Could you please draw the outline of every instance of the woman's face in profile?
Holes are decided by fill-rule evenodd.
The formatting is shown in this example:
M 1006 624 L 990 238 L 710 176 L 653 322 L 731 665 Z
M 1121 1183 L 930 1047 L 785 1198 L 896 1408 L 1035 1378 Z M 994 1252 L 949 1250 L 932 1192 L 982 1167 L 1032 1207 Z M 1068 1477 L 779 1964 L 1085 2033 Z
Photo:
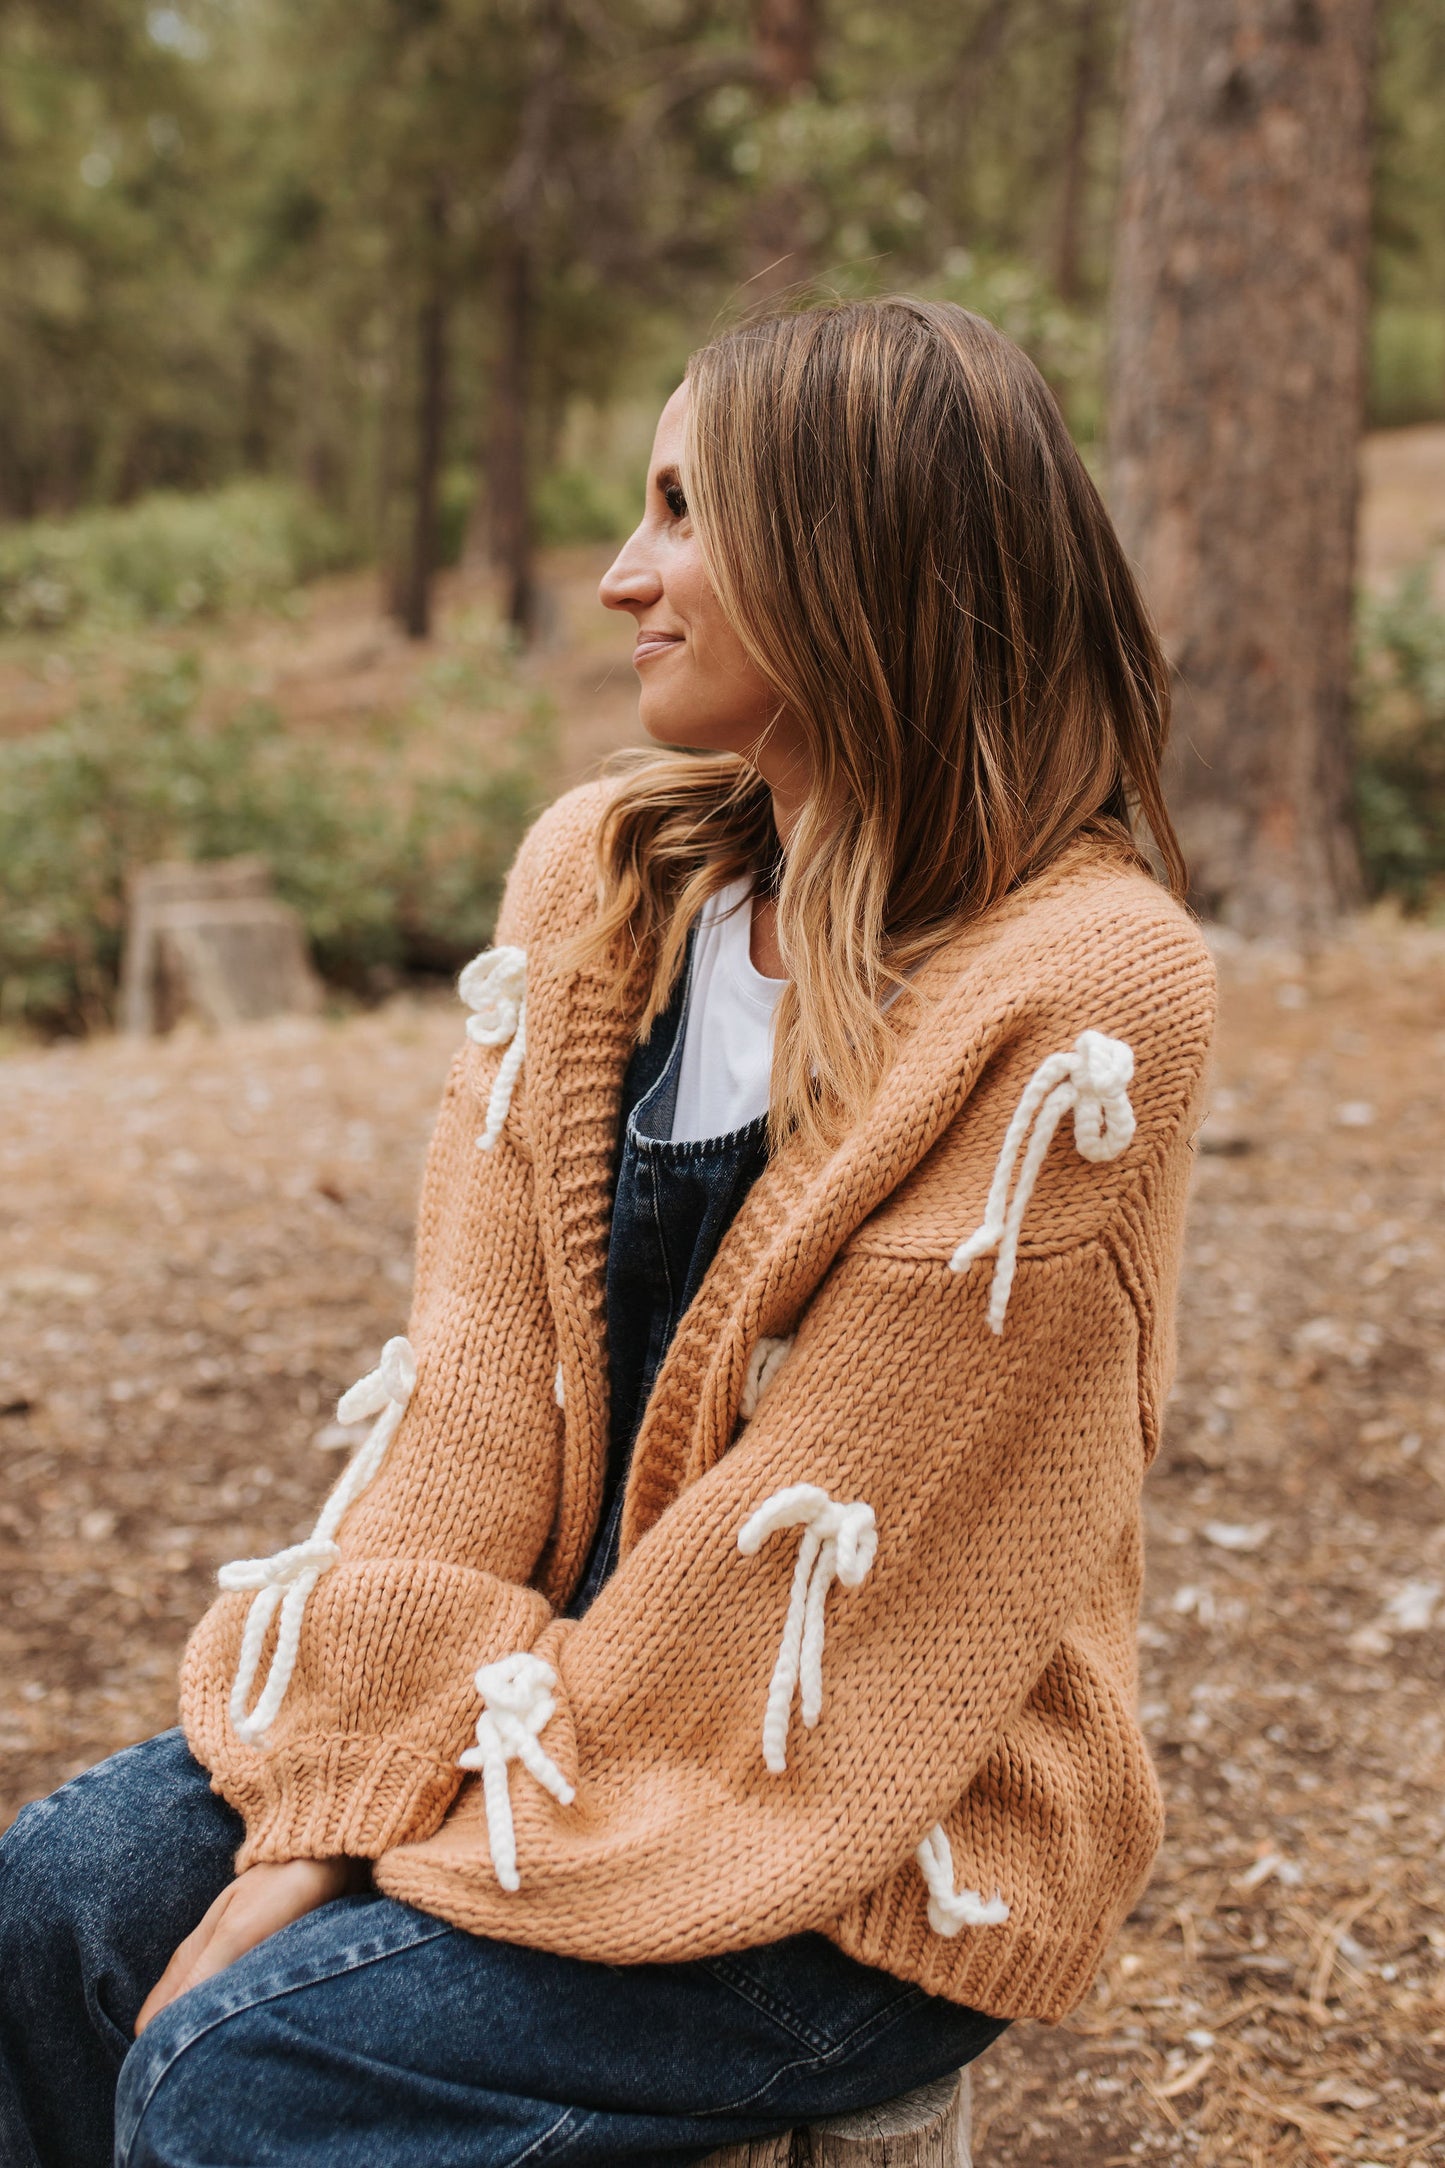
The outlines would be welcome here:
M 640 720 L 651 737 L 667 745 L 756 756 L 765 775 L 770 764 L 759 745 L 776 709 L 776 698 L 724 616 L 708 578 L 682 486 L 681 471 L 688 389 L 685 383 L 668 399 L 655 432 L 643 517 L 599 585 L 603 606 L 630 614 L 637 628 L 632 660 L 640 678 Z

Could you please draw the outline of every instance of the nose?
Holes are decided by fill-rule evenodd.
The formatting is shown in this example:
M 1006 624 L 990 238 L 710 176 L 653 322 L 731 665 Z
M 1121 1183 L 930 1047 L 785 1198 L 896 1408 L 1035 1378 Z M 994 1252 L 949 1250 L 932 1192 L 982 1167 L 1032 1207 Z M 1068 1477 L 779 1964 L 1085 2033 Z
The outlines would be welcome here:
M 662 595 L 662 581 L 647 549 L 643 531 L 640 527 L 625 542 L 599 584 L 598 594 L 600 603 L 605 608 L 624 611 L 644 609 L 656 603 Z

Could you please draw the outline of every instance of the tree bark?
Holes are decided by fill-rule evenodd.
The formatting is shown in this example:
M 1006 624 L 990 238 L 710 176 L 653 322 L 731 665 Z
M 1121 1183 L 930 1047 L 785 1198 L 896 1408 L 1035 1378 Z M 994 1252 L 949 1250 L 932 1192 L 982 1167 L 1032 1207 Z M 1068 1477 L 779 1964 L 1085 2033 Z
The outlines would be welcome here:
M 503 575 L 505 620 L 525 639 L 534 629 L 536 606 L 529 447 L 529 383 L 532 316 L 532 270 L 530 250 L 524 237 L 513 233 L 503 240 L 497 267 L 497 351 L 491 398 L 488 491 L 492 557 Z
M 1359 439 L 1363 424 L 1373 0 L 1135 0 L 1113 299 L 1109 448 L 1112 505 L 1125 543 L 1141 569 L 1176 675 L 1177 704 L 1169 788 L 1201 908 L 1243 931 L 1307 939 L 1359 895 L 1359 870 L 1350 811 L 1351 612 Z
M 1063 147 L 1055 257 L 1055 282 L 1060 295 L 1068 301 L 1078 301 L 1082 290 L 1082 237 L 1090 125 L 1102 90 L 1100 0 L 1078 0 L 1074 25 L 1076 43 L 1070 85 L 1068 122 Z
M 446 212 L 439 196 L 433 196 L 427 206 L 428 251 L 427 284 L 418 312 L 415 449 L 410 532 L 398 613 L 409 639 L 424 640 L 431 634 L 433 586 L 437 567 L 439 486 L 444 445 L 447 402 L 447 305 L 443 251 Z
M 544 244 L 541 220 L 544 186 L 558 118 L 566 58 L 566 15 L 560 0 L 534 0 L 528 14 L 533 34 L 528 80 L 522 100 L 515 149 L 498 196 L 495 279 L 497 339 L 489 417 L 486 504 L 490 554 L 503 575 L 505 619 L 524 641 L 535 632 L 538 610 L 531 501 L 533 354 L 537 275 Z
M 747 290 L 749 299 L 756 305 L 778 299 L 807 276 L 812 260 L 806 230 L 808 208 L 807 193 L 795 180 L 765 183 L 754 205 L 746 234 Z M 779 105 L 802 94 L 815 83 L 821 0 L 753 0 L 753 50 L 758 80 L 766 96 Z
M 779 93 L 787 96 L 814 81 L 818 27 L 818 0 L 755 0 L 754 23 L 755 51 L 764 80 Z
M 972 2072 L 967 2068 L 878 2107 L 825 2119 L 777 2138 L 757 2140 L 724 2149 L 707 2157 L 701 2168 L 972 2168 Z

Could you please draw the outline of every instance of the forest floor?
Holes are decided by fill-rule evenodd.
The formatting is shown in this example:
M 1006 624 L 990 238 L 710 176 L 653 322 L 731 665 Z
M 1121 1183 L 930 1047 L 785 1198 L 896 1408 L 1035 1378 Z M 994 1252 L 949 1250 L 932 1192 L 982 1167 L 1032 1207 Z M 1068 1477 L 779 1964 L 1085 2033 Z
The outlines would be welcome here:
M 1213 1111 L 1201 1148 L 1181 1313 L 1181 1365 L 1165 1446 L 1148 1488 L 1151 1561 L 1141 1639 L 1143 1713 L 1170 1802 L 1160 1869 L 1087 2002 L 1063 2028 L 1017 2027 L 978 2068 L 980 2168 L 1436 2168 L 1445 2158 L 1445 1428 L 1445 935 L 1370 921 L 1310 958 L 1222 943 L 1223 1021 Z M 330 1408 L 406 1315 L 414 1193 L 428 1125 L 459 1023 L 450 1001 L 401 997 L 377 1011 L 141 1045 L 110 1040 L 10 1052 L 0 1066 L 0 1819 L 101 1755 L 173 1721 L 175 1660 L 225 1558 L 267 1552 L 303 1533 L 336 1467 Z M 445 585 L 440 640 L 418 650 L 377 620 L 368 579 L 321 583 L 296 624 L 271 618 L 206 634 L 214 680 L 270 696 L 297 731 L 341 732 L 356 715 L 405 712 L 487 610 L 487 583 L 464 571 Z M 549 637 L 518 669 L 557 709 L 559 779 L 572 780 L 638 733 L 627 629 L 596 610 L 591 591 L 608 552 L 581 548 L 548 558 Z M 1445 429 L 1375 437 L 1366 449 L 1365 578 L 1384 582 L 1444 538 Z M 0 656 L 0 729 L 32 728 L 74 698 L 74 660 L 9 645 Z
M 1132 2162 L 1275 2168 L 1349 2163 L 1414 2168 L 1445 2161 L 1445 1106 L 1445 935 L 1370 923 L 1312 958 L 1224 948 L 1224 1020 L 1213 1112 L 1202 1138 L 1181 1315 L 1181 1369 L 1164 1451 L 1149 1483 L 1150 1567 L 1141 1641 L 1143 1713 L 1170 1802 L 1169 1834 L 1157 1874 L 1085 2006 L 1062 2028 L 1018 2027 L 978 2070 L 979 2157 L 985 2168 L 1101 2168 Z M 0 1525 L 0 1818 L 105 1753 L 173 1721 L 175 1660 L 225 1558 L 266 1553 L 304 1533 L 335 1467 L 331 1403 L 405 1319 L 413 1197 L 430 1114 L 459 1026 L 451 1003 L 402 999 L 368 1016 L 259 1025 L 228 1038 L 64 1046 L 0 1061 L 0 1426 L 7 1471 Z

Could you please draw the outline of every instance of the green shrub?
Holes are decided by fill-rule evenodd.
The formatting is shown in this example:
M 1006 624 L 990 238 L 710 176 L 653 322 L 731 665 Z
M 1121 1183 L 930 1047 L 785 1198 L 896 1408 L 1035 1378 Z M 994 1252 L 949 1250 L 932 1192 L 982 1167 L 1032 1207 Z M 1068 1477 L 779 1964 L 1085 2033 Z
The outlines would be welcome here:
M 1390 427 L 1445 419 L 1445 308 L 1429 308 L 1386 303 L 1376 306 L 1370 324 L 1369 419 L 1375 427 Z
M 159 493 L 126 507 L 0 529 L 0 627 L 11 630 L 50 630 L 92 618 L 107 626 L 189 623 L 228 611 L 278 603 L 309 577 L 358 561 L 355 545 L 343 528 L 305 493 L 289 485 L 250 480 L 201 497 Z
M 1357 680 L 1357 805 L 1363 855 L 1371 893 L 1395 895 L 1415 911 L 1445 900 L 1445 611 L 1433 598 L 1432 567 L 1416 566 L 1387 596 L 1365 598 L 1360 611 Z
M 136 675 L 122 696 L 91 700 L 52 730 L 0 744 L 0 1021 L 58 1033 L 105 1025 L 114 1015 L 129 869 L 160 860 L 259 854 L 271 864 L 279 894 L 301 911 L 319 967 L 330 980 L 366 992 L 389 971 L 453 969 L 489 939 L 502 879 L 520 834 L 545 793 L 546 733 L 540 713 L 524 711 L 502 757 L 489 766 L 477 758 L 475 717 L 449 735 L 435 726 L 415 745 L 402 733 L 391 747 L 351 748 L 290 737 L 271 708 L 254 703 L 220 719 L 201 714 L 199 665 L 189 656 Z

